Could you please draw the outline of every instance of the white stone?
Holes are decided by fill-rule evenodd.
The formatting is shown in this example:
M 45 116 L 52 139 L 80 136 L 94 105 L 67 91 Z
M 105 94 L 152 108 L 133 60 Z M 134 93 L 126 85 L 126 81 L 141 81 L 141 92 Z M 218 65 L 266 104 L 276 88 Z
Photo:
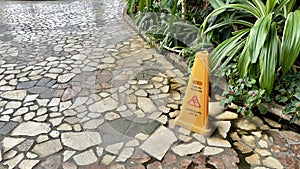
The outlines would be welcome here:
M 92 146 L 98 145 L 102 143 L 101 137 L 99 133 L 97 132 L 92 132 L 89 131 L 85 132 L 79 132 L 75 133 L 71 132 L 63 133 L 61 135 L 62 144 L 73 149 L 78 150 L 84 150 Z
M 64 150 L 63 157 L 63 162 L 64 162 L 70 159 L 76 152 L 77 151 L 73 151 L 67 150 L 65 152 Z
M 39 160 L 24 160 L 19 164 L 19 168 L 22 169 L 28 169 L 32 168 L 37 164 L 39 163 Z
M 186 144 L 182 144 L 171 148 L 173 152 L 179 155 L 180 156 L 184 156 L 190 154 L 194 154 L 200 152 L 205 146 L 198 142 L 191 142 L 193 143 Z
M 89 110 L 92 112 L 100 112 L 100 113 L 113 110 L 117 108 L 118 106 L 118 102 L 115 100 L 109 97 L 107 98 L 106 98 L 89 106 Z
M 58 82 L 63 83 L 65 83 L 71 80 L 76 74 L 72 73 L 65 73 L 67 74 L 59 75 L 58 78 Z
M 139 96 L 143 96 L 143 97 L 147 96 L 147 93 L 143 90 L 139 90 L 135 92 L 135 95 Z
M 8 165 L 8 169 L 14 169 L 20 161 L 24 158 L 24 154 L 22 153 L 13 158 L 9 160 L 4 162 L 3 164 L 6 165 Z
M 60 134 L 59 131 L 54 130 L 50 132 L 50 136 L 53 138 L 58 138 Z
M 103 163 L 104 165 L 108 165 L 117 157 L 115 156 L 109 155 L 105 155 L 102 160 L 101 163 Z
M 216 119 L 221 120 L 233 120 L 238 118 L 238 114 L 230 111 L 226 111 L 222 113 L 217 116 L 216 115 Z
M 0 97 L 11 100 L 23 100 L 25 97 L 27 93 L 27 90 L 14 90 L 12 91 L 8 91 L 1 94 Z
M 92 150 L 87 150 L 89 151 L 86 151 L 80 154 L 74 156 L 73 158 L 77 165 L 88 165 L 96 162 L 97 161 L 97 157 L 96 156 Z
M 105 117 L 105 119 L 110 121 L 115 120 L 120 118 L 120 115 L 113 112 L 108 112 L 107 114 L 106 112 L 104 119 Z
M 4 115 L 0 117 L 0 121 L 8 122 L 10 120 L 10 116 L 8 115 Z
M 134 148 L 124 148 L 121 152 L 116 160 L 118 162 L 124 162 L 130 157 L 131 157 L 134 151 Z
M 37 116 L 43 115 L 43 114 L 47 113 L 47 108 L 43 107 L 41 109 L 40 107 L 37 111 Z
M 219 134 L 224 138 L 228 137 L 227 136 L 228 131 L 229 132 L 231 126 L 231 122 L 229 121 L 219 121 L 218 124 L 218 128 L 217 126 Z
M 58 126 L 60 123 L 61 125 L 61 123 L 63 119 L 63 117 L 58 117 L 60 118 L 53 118 L 48 121 L 54 126 Z
M 76 98 L 76 99 L 74 103 L 70 108 L 71 109 L 75 108 L 82 105 L 83 104 L 87 102 L 88 98 L 89 97 L 80 97 Z
M 47 105 L 50 100 L 48 99 L 36 99 L 39 105 L 42 106 L 47 106 Z
M 279 169 L 283 169 L 283 167 L 281 163 L 276 159 L 272 157 L 267 157 L 267 158 L 263 160 L 263 164 L 268 167 L 273 168 Z
M 26 104 L 26 102 L 30 102 L 36 100 L 39 95 L 37 94 L 33 94 L 35 95 L 27 95 L 24 101 Z
M 215 155 L 220 153 L 224 151 L 224 149 L 215 147 L 205 147 L 204 151 L 204 155 L 207 156 Z
M 132 140 L 125 144 L 127 145 L 124 146 L 131 147 L 135 147 L 140 145 L 139 141 L 135 139 L 133 140 Z
M 73 56 L 72 55 L 71 59 L 78 60 L 85 60 L 87 56 L 82 54 L 77 54 Z
M 102 156 L 103 152 L 104 149 L 101 147 L 96 147 L 96 153 L 98 157 Z
M 58 106 L 60 102 L 60 98 L 53 98 L 48 105 L 48 107 Z
M 169 129 L 163 126 L 161 126 L 139 147 L 146 152 L 159 160 L 161 160 L 174 142 L 178 140 L 177 139 L 174 133 Z
M 71 131 L 72 129 L 71 125 L 64 123 L 65 124 L 61 124 L 57 129 L 57 130 L 62 131 Z
M 84 122 L 83 128 L 86 129 L 94 129 L 98 128 L 98 126 L 102 124 L 104 121 L 104 119 L 94 119 L 90 120 L 85 123 Z
M 28 121 L 20 124 L 13 130 L 11 135 L 14 136 L 35 136 L 44 133 L 48 133 L 51 129 L 50 130 L 50 125 L 51 124 Z
M 114 144 L 113 144 L 106 147 L 105 150 L 113 154 L 118 154 L 121 148 L 123 147 L 124 143 L 122 142 Z
M 154 105 L 150 98 L 138 97 L 138 107 L 146 113 L 151 113 L 157 110 L 156 106 Z
M 11 114 L 15 111 L 13 109 L 9 109 L 4 111 L 0 114 L 5 115 Z
M 68 102 L 60 102 L 59 111 L 61 112 L 69 108 L 72 104 L 72 102 L 70 101 L 66 101 Z
M 18 101 L 12 101 L 7 103 L 5 108 L 7 109 L 11 109 L 12 107 L 12 109 L 16 109 L 20 107 L 21 107 L 22 103 Z
M 137 139 L 141 140 L 145 140 L 150 136 L 148 135 L 143 133 L 139 133 L 134 137 Z
M 25 138 L 16 138 L 8 137 L 4 137 L 4 138 L 1 142 L 2 148 L 3 146 L 3 151 L 6 152 L 14 147 L 19 144 L 23 142 L 24 140 L 25 142 Z
M 26 155 L 27 158 L 32 159 L 39 157 L 37 156 L 39 155 L 29 152 L 27 152 Z
M 58 152 L 63 149 L 63 148 L 59 139 L 54 139 L 56 140 L 49 140 L 49 141 L 38 144 L 36 144 L 32 150 L 32 151 L 40 156 L 40 158 L 42 158 L 53 154 L 57 152 Z
M 220 138 L 214 137 L 210 137 L 212 138 L 208 138 L 207 141 L 208 145 L 212 146 L 221 147 L 231 147 L 231 144 L 226 140 Z

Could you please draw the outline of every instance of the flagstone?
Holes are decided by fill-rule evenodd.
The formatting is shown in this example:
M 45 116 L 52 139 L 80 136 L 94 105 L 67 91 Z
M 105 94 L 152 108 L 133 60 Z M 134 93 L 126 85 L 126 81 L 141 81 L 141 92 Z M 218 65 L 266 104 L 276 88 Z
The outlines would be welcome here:
M 14 136 L 36 136 L 43 133 L 47 133 L 51 130 L 50 125 L 51 124 L 36 122 L 29 121 L 27 122 L 21 123 L 13 130 L 11 135 Z

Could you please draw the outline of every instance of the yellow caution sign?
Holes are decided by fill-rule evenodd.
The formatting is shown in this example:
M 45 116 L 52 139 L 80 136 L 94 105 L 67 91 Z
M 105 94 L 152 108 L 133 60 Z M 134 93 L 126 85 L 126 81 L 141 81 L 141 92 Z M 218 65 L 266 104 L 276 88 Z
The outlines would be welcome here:
M 209 85 L 209 53 L 206 51 L 197 52 L 194 62 L 188 84 L 183 101 L 183 105 L 179 115 L 175 120 L 175 124 L 193 131 L 203 135 L 208 136 L 212 133 L 212 130 L 208 119 Z

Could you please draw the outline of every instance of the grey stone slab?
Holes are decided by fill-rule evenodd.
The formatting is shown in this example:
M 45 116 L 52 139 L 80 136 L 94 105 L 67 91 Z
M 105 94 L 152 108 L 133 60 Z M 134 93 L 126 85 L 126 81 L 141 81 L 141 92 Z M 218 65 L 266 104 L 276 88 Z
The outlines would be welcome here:
M 39 94 L 43 93 L 49 89 L 48 87 L 40 86 L 36 86 L 31 88 L 30 88 L 27 90 L 31 93 Z
M 36 85 L 43 86 L 44 86 L 52 79 L 48 78 L 43 78 L 41 79 L 40 79 Z
M 27 82 L 22 82 L 17 85 L 17 89 L 27 89 L 33 87 L 36 83 L 38 81 L 25 81 Z
M 41 94 L 40 93 L 40 98 L 45 99 L 49 99 L 53 97 L 55 90 L 54 89 L 50 89 L 45 92 Z
M 19 124 L 15 122 L 9 122 L 3 126 L 0 130 L 0 132 L 2 135 L 6 135 L 7 134 L 12 130 Z
M 56 80 L 52 80 L 50 81 L 45 85 L 48 87 L 52 87 L 56 82 Z

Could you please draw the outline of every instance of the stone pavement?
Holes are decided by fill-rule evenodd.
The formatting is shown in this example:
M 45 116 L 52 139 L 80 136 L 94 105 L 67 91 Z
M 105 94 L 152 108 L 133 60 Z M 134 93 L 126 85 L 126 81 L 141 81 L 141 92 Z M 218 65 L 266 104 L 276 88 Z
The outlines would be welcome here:
M 281 125 L 269 119 L 256 117 L 249 120 L 237 117 L 233 108 L 225 112 L 219 105 L 218 99 L 212 99 L 210 105 L 212 115 L 218 122 L 218 126 L 212 137 L 205 137 L 174 125 L 174 118 L 178 115 L 181 102 L 185 90 L 187 77 L 184 70 L 149 47 L 145 41 L 123 20 L 122 13 L 125 4 L 118 0 L 95 1 L 89 0 L 73 1 L 0 1 L 0 137 L 1 149 L 0 154 L 1 168 L 40 169 L 67 169 L 88 168 L 92 169 L 109 168 L 155 169 L 162 168 L 299 168 L 300 150 L 300 135 L 291 131 L 283 130 Z

